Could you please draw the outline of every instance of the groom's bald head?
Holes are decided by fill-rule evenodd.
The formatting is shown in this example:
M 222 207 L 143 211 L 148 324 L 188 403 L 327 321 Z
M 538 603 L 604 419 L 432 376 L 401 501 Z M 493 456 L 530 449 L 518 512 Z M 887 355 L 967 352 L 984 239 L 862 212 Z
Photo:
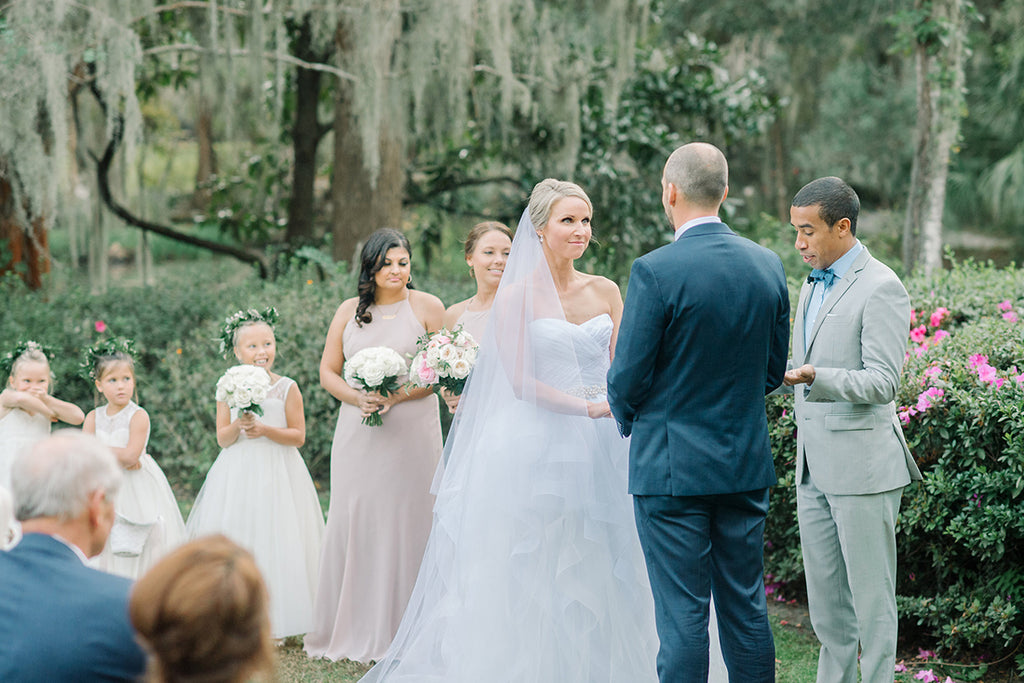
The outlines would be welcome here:
M 728 185 L 728 166 L 724 154 L 714 145 L 701 142 L 694 142 L 679 147 L 670 156 L 666 163 L 664 171 L 664 183 L 673 185 L 688 204 L 697 207 L 712 209 L 717 209 L 724 199 Z

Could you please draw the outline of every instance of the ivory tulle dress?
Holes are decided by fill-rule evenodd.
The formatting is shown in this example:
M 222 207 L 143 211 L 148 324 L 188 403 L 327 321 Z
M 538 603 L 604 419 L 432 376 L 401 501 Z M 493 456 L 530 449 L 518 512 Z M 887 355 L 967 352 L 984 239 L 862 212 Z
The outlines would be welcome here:
M 652 597 L 626 486 L 628 442 L 620 437 L 612 421 L 550 411 L 521 400 L 510 410 L 482 411 L 476 424 L 463 423 L 456 448 L 472 451 L 449 453 L 448 469 L 440 480 L 430 540 L 409 608 L 388 655 L 361 680 L 366 683 L 652 683 L 657 681 L 656 660 L 658 646 Z M 613 322 L 606 314 L 577 325 L 554 317 L 534 320 L 528 326 L 538 361 L 537 376 L 567 395 L 600 401 L 604 395 Z M 712 654 L 713 681 L 727 681 L 723 668 L 716 672 Z
M 221 532 L 252 552 L 268 588 L 273 638 L 279 638 L 306 633 L 311 629 L 319 556 L 324 530 L 323 516 L 313 482 L 297 448 L 279 444 L 264 436 L 251 438 L 240 432 L 238 440 L 222 450 L 210 470 L 189 516 L 187 528 L 189 538 Z M 285 400 L 295 381 L 281 376 L 272 386 L 262 406 L 265 414 L 258 419 L 270 426 L 286 427 Z M 231 410 L 232 421 L 237 417 L 236 410 Z
M 49 435 L 52 422 L 48 417 L 40 414 L 31 414 L 19 408 L 11 408 L 5 416 L 0 419 L 0 486 L 10 489 L 10 475 L 11 467 L 16 456 L 36 443 Z
M 342 402 L 332 446 L 331 461 L 331 497 L 317 593 L 314 630 L 305 637 L 305 649 L 310 656 L 366 662 L 382 658 L 398 628 L 418 571 L 430 529 L 433 498 L 429 490 L 441 451 L 441 433 L 437 397 L 433 395 L 399 403 L 383 415 L 383 426 L 362 426 L 359 408 Z M 383 307 L 371 305 L 372 322 L 358 326 L 350 320 L 343 332 L 343 345 L 346 358 L 368 347 L 388 346 L 408 358 L 416 351 L 416 339 L 426 332 L 407 301 Z
M 165 554 L 185 541 L 185 526 L 174 495 L 163 472 L 144 447 L 139 469 L 122 471 L 124 476 L 115 504 L 116 520 L 106 547 L 92 563 L 100 569 L 136 580 Z M 109 404 L 95 410 L 95 435 L 106 445 L 121 448 L 127 446 L 130 433 L 130 420 L 141 407 L 130 401 L 124 408 L 112 416 L 108 414 Z

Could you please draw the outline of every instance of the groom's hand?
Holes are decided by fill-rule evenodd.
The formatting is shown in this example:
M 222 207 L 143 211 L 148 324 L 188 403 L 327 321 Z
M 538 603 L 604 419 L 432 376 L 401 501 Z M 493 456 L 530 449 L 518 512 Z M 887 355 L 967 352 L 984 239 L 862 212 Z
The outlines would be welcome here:
M 812 384 L 815 378 L 815 370 L 813 366 L 808 363 L 798 368 L 786 371 L 782 382 L 787 386 L 792 386 L 798 384 Z

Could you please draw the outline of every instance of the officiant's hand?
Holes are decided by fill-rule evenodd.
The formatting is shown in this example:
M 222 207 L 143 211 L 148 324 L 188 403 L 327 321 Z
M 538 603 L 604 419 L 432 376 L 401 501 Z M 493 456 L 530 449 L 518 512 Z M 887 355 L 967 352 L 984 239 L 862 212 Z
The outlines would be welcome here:
M 607 400 L 599 402 L 587 402 L 587 412 L 589 417 L 595 419 L 611 417 L 611 413 L 609 404 Z
M 815 378 L 815 369 L 811 364 L 806 364 L 801 367 L 789 370 L 784 374 L 783 383 L 787 386 L 792 386 L 798 384 L 812 384 Z

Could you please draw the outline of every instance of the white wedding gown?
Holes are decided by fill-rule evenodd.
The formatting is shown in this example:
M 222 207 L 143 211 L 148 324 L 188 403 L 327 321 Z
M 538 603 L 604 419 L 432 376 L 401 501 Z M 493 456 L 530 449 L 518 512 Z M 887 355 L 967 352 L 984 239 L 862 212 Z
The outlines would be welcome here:
M 628 441 L 619 436 L 613 421 L 551 411 L 524 400 L 488 399 L 501 408 L 469 410 L 470 388 L 461 407 L 446 470 L 438 483 L 431 537 L 410 603 L 389 653 L 362 680 L 366 682 L 525 683 L 640 683 L 656 681 L 657 639 L 652 598 L 627 488 Z M 536 318 L 527 327 L 536 360 L 535 376 L 566 395 L 594 401 L 603 399 L 613 323 L 607 314 L 577 325 L 555 318 Z M 717 630 L 712 623 L 711 681 L 728 680 L 718 647 Z

